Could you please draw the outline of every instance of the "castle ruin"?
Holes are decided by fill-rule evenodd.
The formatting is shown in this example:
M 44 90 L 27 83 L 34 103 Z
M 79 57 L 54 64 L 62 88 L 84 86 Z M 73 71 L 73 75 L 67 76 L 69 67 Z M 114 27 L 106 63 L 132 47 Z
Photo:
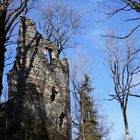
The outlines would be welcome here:
M 1 105 L 0 108 L 0 132 L 1 130 L 0 139 L 3 140 L 71 140 L 70 114 L 70 108 L 69 85 L 69 68 L 68 63 L 66 58 L 60 59 L 57 54 L 57 47 L 53 44 L 47 44 L 45 39 L 37 32 L 35 24 L 33 21 L 24 17 L 20 18 L 19 28 L 18 45 L 16 58 L 14 66 L 8 75 L 8 81 L 9 91 L 8 89 L 9 98 L 8 102 Z M 49 53 L 44 53 L 47 51 Z

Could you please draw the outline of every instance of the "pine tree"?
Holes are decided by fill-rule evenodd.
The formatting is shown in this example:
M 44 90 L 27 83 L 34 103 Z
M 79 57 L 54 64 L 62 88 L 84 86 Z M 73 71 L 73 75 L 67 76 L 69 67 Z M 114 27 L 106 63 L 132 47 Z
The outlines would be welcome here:
M 91 85 L 91 81 L 89 75 L 85 73 L 83 76 L 83 79 L 76 84 L 76 83 L 74 84 L 76 87 L 74 92 L 73 93 L 78 95 L 74 95 L 75 99 L 77 100 L 77 104 L 76 107 L 77 111 L 75 115 L 76 116 L 75 123 L 76 124 L 77 124 L 78 131 L 78 135 L 77 139 L 86 140 L 94 140 L 92 139 L 100 140 L 101 138 L 101 136 L 98 129 L 97 111 L 97 110 L 94 104 L 94 102 L 90 95 L 93 91 L 93 87 Z
M 80 83 L 79 88 L 80 106 L 81 122 L 79 128 L 80 126 L 79 133 L 81 136 L 82 140 L 92 140 L 93 138 L 97 140 L 101 138 L 102 137 L 98 134 L 97 127 L 98 122 L 97 121 L 97 112 L 95 108 L 93 100 L 91 100 L 90 93 L 92 93 L 93 89 L 91 85 L 90 76 L 89 78 L 88 74 L 84 74 L 83 79 Z

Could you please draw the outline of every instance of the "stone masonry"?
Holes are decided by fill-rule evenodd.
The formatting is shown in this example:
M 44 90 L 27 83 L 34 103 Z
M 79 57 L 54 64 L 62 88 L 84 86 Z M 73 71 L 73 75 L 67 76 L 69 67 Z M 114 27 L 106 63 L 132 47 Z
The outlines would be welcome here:
M 4 127 L 3 130 L 0 128 L 1 132 L 0 139 L 5 140 L 71 140 L 70 113 L 70 109 L 69 86 L 69 69 L 67 59 L 61 59 L 57 56 L 55 47 L 57 48 L 55 45 L 47 44 L 45 39 L 37 32 L 35 25 L 33 21 L 24 17 L 20 18 L 19 32 L 18 43 L 17 54 L 15 62 L 13 69 L 9 72 L 8 76 L 9 94 L 9 99 L 7 103 L 1 105 L 0 110 L 6 110 L 1 113 L 4 117 L 3 119 L 5 123 L 1 124 L 0 125 Z M 52 47 L 51 52 L 47 52 L 51 49 L 49 48 Z M 2 119 L 1 114 L 0 119 L 0 123 Z

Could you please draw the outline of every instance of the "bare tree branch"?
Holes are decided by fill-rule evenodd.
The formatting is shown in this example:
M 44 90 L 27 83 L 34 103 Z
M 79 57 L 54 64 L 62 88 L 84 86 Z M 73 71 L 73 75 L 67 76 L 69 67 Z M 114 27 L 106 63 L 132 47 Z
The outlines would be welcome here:
M 120 39 L 124 39 L 130 37 L 135 31 L 136 30 L 140 27 L 140 25 L 138 25 L 132 29 L 127 35 L 123 36 L 119 36 L 115 35 L 116 36 L 112 35 L 101 35 L 101 37 L 110 37 Z
M 10 44 L 12 43 L 11 38 L 13 36 L 12 34 L 17 24 L 18 17 L 22 14 L 27 13 L 28 11 L 31 7 L 34 4 L 35 0 L 4 0 L 0 1 L 0 96 L 2 93 L 3 85 L 2 83 L 5 64 L 4 63 L 5 58 L 6 46 L 9 45 L 9 43 L 6 43 L 10 40 L 11 41 Z
M 140 81 L 137 81 L 135 77 L 140 74 L 140 62 L 139 64 L 140 58 L 139 59 L 140 52 L 138 48 L 137 50 L 134 46 L 133 40 L 130 38 L 129 38 L 125 40 L 121 40 L 121 41 L 120 45 L 117 39 L 116 41 L 115 35 L 114 33 L 113 38 L 106 38 L 106 47 L 108 59 L 108 64 L 111 74 L 112 80 L 113 78 L 113 83 L 115 94 L 108 95 L 112 98 L 106 100 L 109 100 L 107 101 L 117 100 L 119 103 L 121 108 L 124 121 L 125 129 L 126 140 L 129 140 L 129 130 L 127 116 L 126 112 L 128 105 L 129 96 L 140 97 L 140 95 L 136 94 L 132 94 L 133 90 L 134 89 L 138 88 L 140 84 Z
M 45 34 L 46 39 L 50 41 L 50 43 L 54 43 L 59 49 L 59 55 L 64 49 L 71 48 L 75 45 L 74 39 L 73 41 L 73 36 L 76 34 L 80 27 L 80 17 L 75 10 L 72 9 L 66 5 L 57 0 L 53 0 L 53 2 L 52 3 L 48 3 L 47 6 L 44 7 L 44 4 L 39 10 L 41 14 L 42 20 L 41 27 Z
M 131 96 L 140 98 L 140 95 L 130 94 L 128 95 Z
M 139 15 L 140 11 L 140 1 L 134 0 L 121 0 L 117 1 L 113 0 L 115 1 L 111 1 L 110 6 L 110 8 L 106 8 L 108 7 L 108 2 L 105 1 L 104 4 L 104 9 L 107 9 L 103 11 L 99 11 L 99 10 L 96 12 L 101 13 L 106 15 L 108 16 L 104 19 L 99 21 L 101 22 L 110 18 L 111 18 L 116 15 L 119 14 L 123 13 L 129 15 L 129 14 L 137 12 Z M 135 23 L 138 24 L 133 28 L 128 31 L 129 33 L 127 34 L 126 32 L 126 35 L 120 36 L 107 35 L 103 35 L 101 36 L 107 37 L 111 37 L 119 39 L 124 39 L 130 36 L 138 29 L 139 29 L 139 25 L 140 27 L 139 23 Z M 135 22 L 135 21 L 139 22 L 140 18 L 139 16 L 137 17 L 128 18 L 129 16 L 124 16 L 125 19 L 121 21 L 129 22 L 132 21 L 130 22 Z M 114 2 L 117 2 L 117 4 L 114 4 Z M 101 4 L 103 3 L 102 1 Z M 112 7 L 111 5 L 112 3 Z M 125 18 L 127 17 L 127 19 Z

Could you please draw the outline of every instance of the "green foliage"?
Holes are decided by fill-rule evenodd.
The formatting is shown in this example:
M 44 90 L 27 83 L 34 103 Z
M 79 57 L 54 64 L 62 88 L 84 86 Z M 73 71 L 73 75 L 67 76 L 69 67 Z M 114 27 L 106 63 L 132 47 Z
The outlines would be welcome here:
M 80 116 L 79 135 L 81 135 L 81 138 L 87 140 L 92 140 L 93 138 L 97 140 L 100 140 L 101 138 L 100 134 L 98 133 L 97 124 L 98 126 L 97 117 L 97 111 L 94 104 L 93 100 L 91 100 L 91 96 L 89 95 L 93 92 L 93 88 L 91 84 L 92 83 L 88 74 L 85 73 L 83 76 L 83 81 L 82 79 L 80 83 L 79 81 L 78 94 L 79 92 L 80 104 Z
M 44 43 L 47 45 L 51 44 L 51 42 L 52 41 L 48 40 Z
M 82 94 L 83 93 L 87 94 L 92 92 L 93 90 L 93 89 L 91 85 L 91 81 L 89 76 L 86 72 L 83 77 L 83 79 L 80 84 L 79 89 L 80 87 L 80 93 Z

